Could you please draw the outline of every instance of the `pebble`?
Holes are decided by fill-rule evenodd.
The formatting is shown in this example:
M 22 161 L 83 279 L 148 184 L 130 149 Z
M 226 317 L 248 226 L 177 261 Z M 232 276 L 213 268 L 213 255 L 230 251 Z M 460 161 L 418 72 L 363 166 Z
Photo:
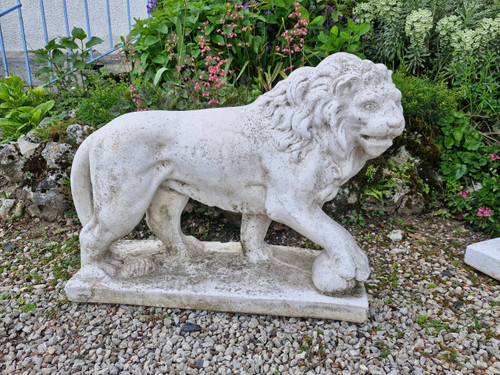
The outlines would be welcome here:
M 202 328 L 198 325 L 188 322 L 184 324 L 181 329 L 181 332 L 194 332 L 201 331 Z
M 66 280 L 57 276 L 54 270 L 67 257 L 50 264 L 42 253 L 39 259 L 32 253 L 34 240 L 22 237 L 25 263 L 17 261 L 17 252 L 0 251 L 0 353 L 0 371 L 6 374 L 174 374 L 318 374 L 445 375 L 500 374 L 500 312 L 500 285 L 486 276 L 472 271 L 453 260 L 462 259 L 467 242 L 478 239 L 460 231 L 444 230 L 442 222 L 418 222 L 419 231 L 427 236 L 418 241 L 402 234 L 396 246 L 401 251 L 391 251 L 386 236 L 365 245 L 373 271 L 367 284 L 370 306 L 369 320 L 362 324 L 315 319 L 249 315 L 126 305 L 70 303 L 65 299 L 64 288 Z M 57 242 L 49 238 L 45 244 L 56 250 Z M 34 265 L 39 276 L 27 278 Z M 9 245 L 0 239 L 0 250 Z M 64 269 L 70 276 L 77 268 Z M 356 236 L 362 244 L 362 230 Z
M 392 230 L 388 235 L 388 236 L 391 240 L 395 242 L 399 242 L 402 241 L 404 233 L 404 231 L 400 230 Z

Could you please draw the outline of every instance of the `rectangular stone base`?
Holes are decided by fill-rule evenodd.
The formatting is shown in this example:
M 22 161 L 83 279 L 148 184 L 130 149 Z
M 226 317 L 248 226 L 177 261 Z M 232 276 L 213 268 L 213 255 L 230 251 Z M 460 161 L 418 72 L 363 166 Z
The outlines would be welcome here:
M 66 286 L 66 293 L 70 301 L 126 304 L 232 312 L 341 320 L 360 323 L 366 322 L 368 313 L 368 299 L 362 282 L 348 295 L 334 297 L 321 294 L 315 288 L 311 279 L 311 268 L 318 251 L 280 246 L 271 246 L 274 258 L 273 262 L 265 262 L 256 265 L 249 262 L 242 256 L 240 243 L 205 243 L 205 254 L 181 261 L 173 258 L 167 260 L 152 273 L 138 278 L 121 280 L 107 276 L 99 279 L 86 279 L 79 272 L 70 279 Z M 160 241 L 121 241 L 121 247 L 128 249 L 140 247 L 158 248 Z
M 482 272 L 500 281 L 500 238 L 493 239 L 477 243 L 467 246 L 464 262 Z

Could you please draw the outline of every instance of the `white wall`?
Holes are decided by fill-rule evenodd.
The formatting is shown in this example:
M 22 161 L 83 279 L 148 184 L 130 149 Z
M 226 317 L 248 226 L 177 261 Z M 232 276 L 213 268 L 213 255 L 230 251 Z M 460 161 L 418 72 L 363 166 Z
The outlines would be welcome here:
M 43 47 L 45 43 L 40 6 L 40 0 L 21 0 L 24 25 L 28 50 L 37 49 Z M 102 53 L 110 49 L 106 4 L 106 0 L 88 0 L 90 26 L 91 34 L 104 40 L 103 44 L 93 47 Z M 0 17 L 0 24 L 4 41 L 5 50 L 9 53 L 22 52 L 23 48 L 19 25 L 19 19 L 17 10 Z M 62 0 L 44 0 L 45 15 L 49 40 L 55 38 L 66 36 L 66 31 Z M 109 0 L 110 5 L 113 45 L 120 43 L 120 35 L 128 35 L 128 21 L 126 0 Z M 87 34 L 84 0 L 66 0 L 70 32 L 74 27 L 81 27 Z M 135 18 L 147 18 L 146 0 L 130 0 L 130 9 L 132 26 Z M 15 0 L 0 0 L 0 12 L 17 3 Z

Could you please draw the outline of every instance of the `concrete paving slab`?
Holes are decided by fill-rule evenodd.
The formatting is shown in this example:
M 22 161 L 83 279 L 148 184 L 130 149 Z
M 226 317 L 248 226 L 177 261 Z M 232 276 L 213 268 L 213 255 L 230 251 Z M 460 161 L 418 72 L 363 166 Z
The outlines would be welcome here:
M 500 237 L 497 238 L 469 245 L 466 250 L 465 259 L 464 258 L 465 263 L 490 276 L 500 281 Z

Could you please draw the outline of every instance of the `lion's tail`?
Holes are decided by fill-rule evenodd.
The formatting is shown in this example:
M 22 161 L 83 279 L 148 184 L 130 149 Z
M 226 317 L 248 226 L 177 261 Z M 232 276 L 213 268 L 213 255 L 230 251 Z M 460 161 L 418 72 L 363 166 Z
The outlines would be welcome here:
M 79 147 L 74 157 L 71 172 L 71 188 L 73 200 L 80 221 L 83 227 L 91 220 L 94 212 L 90 171 L 89 155 L 90 137 L 88 137 Z

